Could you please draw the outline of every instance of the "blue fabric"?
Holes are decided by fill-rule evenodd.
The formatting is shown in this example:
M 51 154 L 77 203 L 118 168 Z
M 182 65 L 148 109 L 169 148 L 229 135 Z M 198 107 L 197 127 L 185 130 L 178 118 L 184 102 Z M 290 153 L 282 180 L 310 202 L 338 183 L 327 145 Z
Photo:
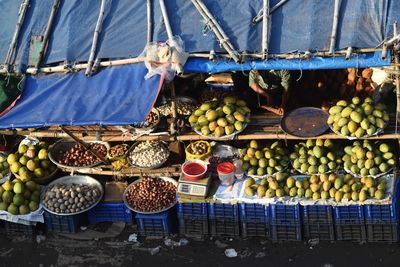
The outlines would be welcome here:
M 235 71 L 249 71 L 253 69 L 276 69 L 299 70 L 328 69 L 351 68 L 361 68 L 382 66 L 386 66 L 390 65 L 390 52 L 386 60 L 381 60 L 381 52 L 376 52 L 374 53 L 370 53 L 358 55 L 353 57 L 349 60 L 347 60 L 343 57 L 330 57 L 326 58 L 320 57 L 315 57 L 308 60 L 293 59 L 287 60 L 279 59 L 281 60 L 253 61 L 247 62 L 243 64 L 239 64 L 232 61 L 220 60 L 213 62 L 206 59 L 194 58 L 189 59 L 184 66 L 185 72 L 194 72 L 213 73 Z
M 293 51 L 326 51 L 329 47 L 333 16 L 334 1 L 318 0 L 290 0 L 272 14 L 272 19 L 269 52 L 273 54 L 289 53 Z M 394 21 L 400 21 L 400 0 L 342 0 L 340 12 L 336 48 L 341 49 L 351 46 L 355 48 L 378 48 L 382 41 L 392 36 L 392 26 Z M 87 0 L 62 0 L 56 17 L 44 62 L 49 64 L 66 61 L 88 61 L 93 36 L 101 1 Z M 146 17 L 146 1 L 113 0 L 107 2 L 104 23 L 98 44 L 98 58 L 109 59 L 136 57 L 142 52 L 146 43 L 147 22 Z M 252 19 L 262 7 L 263 0 L 244 1 L 240 0 L 204 0 L 205 5 L 210 9 L 228 36 L 234 47 L 241 52 L 260 52 L 262 23 L 252 25 Z M 203 19 L 189 0 L 165 1 L 173 33 L 180 36 L 185 44 L 186 51 L 193 53 L 210 51 L 225 52 L 220 46 L 213 32 L 204 28 L 205 24 Z M 17 49 L 16 62 L 19 68 L 24 69 L 27 63 L 31 36 L 43 34 L 50 13 L 53 0 L 32 0 L 22 30 Z M 0 60 L 4 58 L 14 31 L 19 7 L 22 0 L 0 0 Z M 153 41 L 163 41 L 167 39 L 158 1 L 153 0 Z M 270 7 L 274 6 L 279 0 L 270 0 Z
M 86 78 L 83 71 L 77 73 L 64 75 L 55 74 L 39 77 L 28 76 L 21 98 L 15 107 L 2 117 L 0 117 L 0 128 L 18 128 L 39 127 L 51 125 L 123 125 L 143 122 L 154 103 L 160 90 L 160 76 L 154 76 L 148 80 L 143 80 L 147 70 L 143 63 L 104 69 L 95 76 Z

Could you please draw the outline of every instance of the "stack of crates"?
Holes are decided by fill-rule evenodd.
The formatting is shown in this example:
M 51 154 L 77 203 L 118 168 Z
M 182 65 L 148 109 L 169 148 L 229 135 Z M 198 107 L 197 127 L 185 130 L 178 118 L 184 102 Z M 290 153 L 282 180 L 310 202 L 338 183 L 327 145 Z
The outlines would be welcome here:
M 138 231 L 141 236 L 152 237 L 164 237 L 169 236 L 172 232 L 172 227 L 171 216 L 170 211 L 160 212 L 162 213 L 150 214 L 145 214 L 137 213 L 136 216 Z
M 274 204 L 270 204 L 270 213 L 269 213 L 271 229 L 271 237 L 272 241 L 302 241 L 301 225 L 301 218 L 300 205 L 298 204 L 294 205 Z
M 238 209 L 238 205 L 236 204 L 209 203 L 208 206 L 209 217 L 209 221 L 211 236 L 218 237 L 236 237 L 240 236 L 239 215 Z
M 305 239 L 312 239 L 317 238 L 320 240 L 334 241 L 335 239 L 333 219 L 333 211 L 332 206 L 326 205 L 308 205 L 302 207 L 303 234 Z
M 390 243 L 397 242 L 399 239 L 398 223 L 399 213 L 398 201 L 399 195 L 398 190 L 399 178 L 395 182 L 392 204 L 386 205 L 365 205 L 364 207 L 366 228 L 367 230 L 367 242 L 386 242 Z
M 28 236 L 32 236 L 32 237 L 36 234 L 38 225 L 27 225 L 6 221 L 0 221 L 0 233 L 9 236 L 21 235 Z
M 179 231 L 180 235 L 197 239 L 203 239 L 209 235 L 208 214 L 207 203 L 177 203 L 177 211 L 179 227 Z
M 270 235 L 269 212 L 269 206 L 259 204 L 241 203 L 239 205 L 239 209 L 241 229 L 241 234 L 243 238 L 254 237 L 262 237 L 270 239 Z
M 86 213 L 79 214 L 75 215 L 55 215 L 45 211 L 44 214 L 44 218 L 46 229 L 49 232 L 62 233 L 75 233 L 79 231 L 81 226 L 85 224 L 87 218 Z
M 127 224 L 132 224 L 133 222 L 132 213 L 130 209 L 123 203 L 99 203 L 93 208 L 88 211 L 88 220 L 90 225 L 102 222 L 124 222 Z
M 348 206 L 337 206 L 333 207 L 336 233 L 336 237 L 338 241 L 351 241 L 366 242 L 366 232 L 364 214 L 364 209 L 362 205 L 350 205 Z

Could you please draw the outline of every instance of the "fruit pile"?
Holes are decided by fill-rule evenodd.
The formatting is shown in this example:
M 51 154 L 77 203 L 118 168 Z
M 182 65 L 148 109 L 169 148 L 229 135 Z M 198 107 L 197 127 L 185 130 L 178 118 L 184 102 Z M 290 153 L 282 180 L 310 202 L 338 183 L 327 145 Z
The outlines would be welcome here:
M 288 177 L 288 175 L 283 173 L 279 173 L 274 177 L 270 176 L 267 178 L 260 179 L 257 184 L 253 178 L 247 178 L 244 184 L 244 193 L 248 196 L 252 197 L 256 195 L 259 198 L 268 198 L 290 196 L 300 196 L 298 197 L 304 196 L 304 189 L 299 189 L 294 186 L 298 184 L 293 177 Z
M 10 173 L 9 163 L 7 161 L 7 155 L 2 153 L 0 153 L 0 179 L 2 179 Z
M 81 144 L 76 144 L 67 151 L 59 151 L 61 158 L 58 162 L 63 165 L 77 167 L 87 166 L 95 164 L 101 161 Z M 107 148 L 104 144 L 98 143 L 90 143 L 90 149 L 94 150 L 99 154 L 104 157 L 107 155 Z
M 9 212 L 10 214 L 17 215 L 22 215 L 27 214 L 36 210 L 39 208 L 40 198 L 40 186 L 33 181 L 27 181 L 25 182 L 17 179 L 12 182 L 6 181 L 0 188 L 0 197 L 1 195 L 0 204 L 0 210 Z
M 358 175 L 363 177 L 368 176 L 376 176 L 382 173 L 386 173 L 388 171 L 397 164 L 396 157 L 391 148 L 388 144 L 383 142 L 377 141 L 370 141 L 365 139 L 364 141 L 354 141 L 352 146 L 347 146 L 343 149 L 346 154 L 343 157 L 344 167 L 346 171 L 350 172 L 355 175 Z
M 253 140 L 248 143 L 247 148 L 241 149 L 242 161 L 242 170 L 250 176 L 252 175 L 263 176 L 267 174 L 272 175 L 275 173 L 280 172 L 287 168 L 289 161 L 287 156 L 288 152 L 285 146 L 281 142 L 277 141 L 271 144 L 268 144 L 262 147 L 256 140 Z
M 108 158 L 112 159 L 110 160 L 116 159 L 120 157 L 121 157 L 125 156 L 129 148 L 130 147 L 126 144 L 119 144 L 110 148 L 110 149 L 107 154 Z
M 305 142 L 300 142 L 294 146 L 295 152 L 290 154 L 290 159 L 292 160 L 292 164 L 295 169 L 304 174 L 322 174 L 330 172 L 336 170 L 342 162 L 341 158 L 337 156 L 341 154 L 341 152 L 334 145 L 331 140 L 316 139 L 316 140 L 309 139 Z
M 226 135 L 230 135 L 237 131 L 242 131 L 249 122 L 248 116 L 251 110 L 247 106 L 246 102 L 235 97 L 230 96 L 224 98 L 222 102 L 217 99 L 204 103 L 196 110 L 192 114 L 189 118 L 189 122 L 195 131 L 201 132 L 202 135 L 207 136 L 211 135 L 218 138 Z
M 7 161 L 10 166 L 10 170 L 22 181 L 27 181 L 31 179 L 38 178 L 46 177 L 54 172 L 57 168 L 54 164 L 49 161 L 48 156 L 48 144 L 45 142 L 40 142 L 36 145 L 28 146 L 23 144 L 18 147 L 18 152 L 8 155 Z
M 330 115 L 327 122 L 335 132 L 340 132 L 343 136 L 360 138 L 367 135 L 367 136 L 372 135 L 384 128 L 386 123 L 390 120 L 384 104 L 380 103 L 375 105 L 372 99 L 368 97 L 362 102 L 359 97 L 354 97 L 349 105 L 348 101 L 342 100 L 338 101 L 335 106 L 332 106 L 329 110 Z
M 341 177 L 334 174 L 326 175 L 320 175 L 320 177 L 313 175 L 308 179 L 309 188 L 306 189 L 305 194 L 305 198 L 316 200 L 321 200 L 333 199 L 337 202 L 346 201 L 356 201 L 363 202 L 369 198 L 374 198 L 381 201 L 385 196 L 386 188 L 386 180 L 384 179 L 377 180 L 370 177 L 362 178 L 355 178 L 351 175 L 347 174 Z

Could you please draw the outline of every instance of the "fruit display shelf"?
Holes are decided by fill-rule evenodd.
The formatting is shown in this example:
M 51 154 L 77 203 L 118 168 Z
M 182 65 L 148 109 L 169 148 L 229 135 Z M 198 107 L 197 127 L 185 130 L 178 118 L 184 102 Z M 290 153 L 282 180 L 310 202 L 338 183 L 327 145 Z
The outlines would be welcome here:
M 240 134 L 235 136 L 235 140 L 272 139 L 283 139 L 298 140 L 303 138 L 287 134 L 281 130 L 280 125 L 281 117 L 267 113 L 260 113 L 258 114 L 253 114 L 250 118 L 251 121 L 245 130 Z M 100 140 L 109 142 L 118 141 L 126 141 L 128 137 L 124 135 L 118 126 L 67 126 L 65 127 L 80 139 L 86 141 L 91 141 Z M 0 130 L 0 134 L 7 135 L 28 135 L 34 137 L 63 138 L 70 138 L 67 134 L 62 131 L 61 127 L 57 126 L 53 126 L 49 128 L 38 129 L 32 132 L 25 130 L 20 131 L 12 130 Z M 198 135 L 193 131 L 189 131 L 177 136 L 171 136 L 167 134 L 155 132 L 149 135 L 145 135 L 138 138 L 137 141 L 154 140 L 174 141 L 175 140 L 184 141 L 205 140 L 208 138 Z M 383 134 L 370 137 L 367 139 L 397 139 L 397 135 L 395 129 L 395 114 L 390 114 L 390 121 Z M 326 133 L 317 137 L 311 139 L 321 138 L 322 139 L 346 139 L 346 137 L 335 134 L 331 131 L 327 131 Z

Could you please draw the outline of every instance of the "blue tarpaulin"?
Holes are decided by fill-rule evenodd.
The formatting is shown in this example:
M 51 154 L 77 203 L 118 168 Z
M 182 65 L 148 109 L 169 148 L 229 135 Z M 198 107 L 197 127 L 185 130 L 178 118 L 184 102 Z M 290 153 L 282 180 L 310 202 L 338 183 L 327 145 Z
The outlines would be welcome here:
M 310 51 L 325 51 L 329 49 L 334 7 L 334 1 L 318 0 L 290 0 L 271 15 L 271 32 L 268 54 L 286 54 L 295 51 L 301 52 Z M 399 0 L 342 0 L 341 4 L 336 44 L 336 49 L 355 48 L 378 48 L 384 40 L 393 36 L 392 26 L 395 21 L 400 21 Z M 98 17 L 101 1 L 85 0 L 62 0 L 57 12 L 44 61 L 44 65 L 67 61 L 74 62 L 83 62 L 88 60 L 96 22 Z M 140 56 L 146 44 L 147 20 L 146 1 L 114 0 L 106 3 L 104 22 L 98 42 L 96 58 L 103 59 L 116 59 Z M 253 24 L 252 21 L 262 7 L 263 0 L 244 1 L 240 0 L 202 0 L 206 5 L 228 36 L 235 49 L 240 52 L 261 53 L 262 23 Z M 212 50 L 219 52 L 226 52 L 220 46 L 218 40 L 190 1 L 186 0 L 165 1 L 174 35 L 179 35 L 184 42 L 186 51 L 191 53 L 208 52 Z M 18 42 L 15 63 L 18 69 L 24 70 L 27 66 L 31 38 L 35 35 L 43 35 L 51 10 L 53 0 L 31 0 Z M 18 9 L 22 0 L 0 0 L 0 16 L 2 22 L 0 29 L 0 64 L 4 59 L 14 31 L 18 15 Z M 167 37 L 158 1 L 152 0 L 153 41 L 166 41 Z M 274 6 L 279 0 L 270 0 L 270 7 Z
M 382 61 L 381 52 L 375 52 L 373 53 L 369 53 L 356 55 L 348 60 L 343 57 L 314 57 L 310 59 L 271 59 L 264 61 L 250 61 L 243 64 L 238 64 L 231 60 L 218 60 L 214 62 L 207 59 L 193 58 L 188 60 L 184 67 L 185 72 L 195 72 L 212 73 L 236 71 L 244 71 L 268 69 L 306 70 L 325 69 L 354 68 L 366 68 L 371 67 L 386 66 L 390 65 L 390 53 L 385 60 Z
M 0 128 L 31 128 L 53 125 L 121 125 L 132 124 L 144 121 L 149 111 L 157 98 L 162 80 L 159 76 L 154 76 L 148 80 L 143 80 L 147 70 L 142 63 L 105 69 L 96 75 L 88 78 L 81 72 L 67 75 L 57 74 L 36 77 L 28 76 L 21 98 L 15 107 L 2 117 L 0 117 Z

